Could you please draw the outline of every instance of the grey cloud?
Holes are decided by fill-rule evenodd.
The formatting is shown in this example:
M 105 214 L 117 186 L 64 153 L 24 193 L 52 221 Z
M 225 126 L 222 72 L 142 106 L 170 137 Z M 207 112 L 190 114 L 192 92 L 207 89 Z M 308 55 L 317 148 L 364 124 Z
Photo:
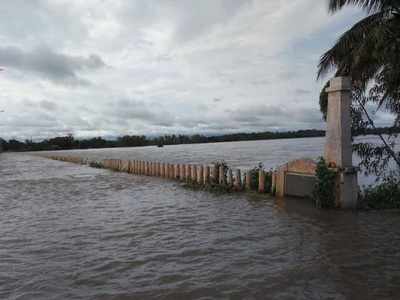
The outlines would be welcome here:
M 285 72 L 281 72 L 278 74 L 278 78 L 284 80 L 288 80 L 295 79 L 297 77 L 297 73 L 293 71 L 283 71 Z
M 204 33 L 208 32 L 216 25 L 228 22 L 231 18 L 235 16 L 240 9 L 254 1 L 252 0 L 224 0 L 202 1 L 188 1 L 184 0 L 168 1 L 147 0 L 145 1 L 137 0 L 127 1 L 122 8 L 122 15 L 124 19 L 136 26 L 141 26 L 145 27 L 158 22 L 174 20 L 174 37 L 177 42 L 185 42 L 198 37 Z
M 295 88 L 295 93 L 299 95 L 306 95 L 311 94 L 311 91 L 310 90 L 306 90 L 301 88 L 297 88 L 296 90 Z
M 256 86 L 264 86 L 269 84 L 270 82 L 268 80 L 264 79 L 254 79 L 256 80 L 252 80 L 251 83 L 252 84 Z
M 137 120 L 149 125 L 168 127 L 173 126 L 175 122 L 175 118 L 159 104 L 157 105 L 152 104 L 150 105 L 145 102 L 137 100 L 131 99 L 120 99 L 113 103 L 110 103 L 111 108 L 106 112 L 109 116 L 111 113 L 111 118 L 115 119 L 126 126 L 132 121 Z
M 271 117 L 279 117 L 288 116 L 288 111 L 281 106 L 271 105 L 255 105 L 247 107 L 239 108 L 232 110 L 227 110 L 233 120 L 240 121 L 248 121 L 253 119 Z
M 41 108 L 46 109 L 44 110 L 50 111 L 52 112 L 57 110 L 58 107 L 56 103 L 45 100 L 42 100 L 39 104 Z
M 43 77 L 57 83 L 70 84 L 88 84 L 88 81 L 77 74 L 81 71 L 90 70 L 95 70 L 106 66 L 102 59 L 98 55 L 92 54 L 88 57 L 67 55 L 66 54 L 58 53 L 46 47 L 42 47 L 36 48 L 31 51 L 26 51 L 14 46 L 10 46 L 8 47 L 0 47 L 0 65 L 7 67 L 17 69 L 24 72 L 32 72 L 38 74 Z
M 72 1 L 65 2 L 61 1 L 35 0 L 14 0 L 10 1 L 1 1 L 0 8 L 1 15 L 0 22 L 0 36 L 5 38 L 5 40 L 16 40 L 20 42 L 30 43 L 34 41 L 41 41 L 45 40 L 51 44 L 58 44 L 69 43 L 72 41 L 81 41 L 85 39 L 88 33 L 87 27 L 82 21 L 82 17 L 76 13 L 84 13 L 84 11 L 76 9 L 76 5 L 71 4 Z
M 248 107 L 239 108 L 232 110 L 226 110 L 232 120 L 251 126 L 258 127 L 256 126 L 264 125 L 268 127 L 283 127 L 285 121 L 289 124 L 298 124 L 300 123 L 310 125 L 315 124 L 317 125 L 321 123 L 321 115 L 317 109 L 302 108 L 296 107 L 286 107 L 282 105 L 256 105 Z

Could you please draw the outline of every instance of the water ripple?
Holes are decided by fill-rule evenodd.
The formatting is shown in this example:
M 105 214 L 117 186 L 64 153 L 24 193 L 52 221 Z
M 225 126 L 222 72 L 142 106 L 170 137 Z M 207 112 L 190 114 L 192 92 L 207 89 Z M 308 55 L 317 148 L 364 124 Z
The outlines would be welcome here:
M 149 178 L 101 170 L 24 155 L 2 154 L 0 158 L 0 299 L 396 299 L 400 293 L 400 214 L 396 212 L 364 212 L 358 213 L 316 210 L 306 203 L 288 199 L 283 203 L 257 196 L 236 194 L 218 196 L 204 192 L 194 192 L 183 188 L 178 184 L 155 178 Z

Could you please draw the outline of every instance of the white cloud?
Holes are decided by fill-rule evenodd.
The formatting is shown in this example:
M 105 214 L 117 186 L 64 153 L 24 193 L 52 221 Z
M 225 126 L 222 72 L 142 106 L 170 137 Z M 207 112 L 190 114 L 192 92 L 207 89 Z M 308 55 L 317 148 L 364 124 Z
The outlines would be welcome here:
M 320 128 L 325 125 L 319 121 L 318 96 L 323 82 L 316 82 L 316 68 L 319 57 L 334 41 L 342 31 L 359 18 L 356 10 L 349 9 L 335 16 L 328 16 L 325 1 L 305 0 L 290 1 L 242 0 L 167 1 L 145 0 L 38 0 L 28 1 L 17 0 L 0 2 L 0 12 L 4 15 L 0 19 L 0 65 L 7 69 L 1 73 L 0 108 L 6 110 L 0 121 L 0 129 L 2 137 L 44 137 L 68 132 L 79 136 L 102 135 L 184 133 L 215 133 L 239 131 Z

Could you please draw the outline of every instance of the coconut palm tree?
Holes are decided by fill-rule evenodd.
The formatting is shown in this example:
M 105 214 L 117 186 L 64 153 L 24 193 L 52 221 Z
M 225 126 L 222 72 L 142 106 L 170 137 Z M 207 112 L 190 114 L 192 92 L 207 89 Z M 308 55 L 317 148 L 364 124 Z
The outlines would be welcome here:
M 357 88 L 365 90 L 372 80 L 376 84 L 372 90 L 372 100 L 379 102 L 380 107 L 383 103 L 388 110 L 400 114 L 400 0 L 329 0 L 329 9 L 331 13 L 335 13 L 347 5 L 357 5 L 367 12 L 367 16 L 342 35 L 333 47 L 322 56 L 320 62 L 318 76 L 319 78 L 325 75 L 334 68 L 337 76 L 351 76 Z
M 334 13 L 348 5 L 352 5 L 359 6 L 366 12 L 367 16 L 357 23 L 340 37 L 336 44 L 323 55 L 320 60 L 318 77 L 322 77 L 335 68 L 337 76 L 351 76 L 355 84 L 362 89 L 366 89 L 369 83 L 373 80 L 378 83 L 378 87 L 375 91 L 376 99 L 380 105 L 385 104 L 389 110 L 395 109 L 396 113 L 400 111 L 398 106 L 394 105 L 393 101 L 400 102 L 400 0 L 329 0 L 329 12 Z
M 367 120 L 366 124 L 375 128 L 373 120 L 365 107 L 368 102 L 377 104 L 377 110 L 381 108 L 394 114 L 395 118 L 394 127 L 400 127 L 400 0 L 329 0 L 329 12 L 334 13 L 349 5 L 357 6 L 366 12 L 366 16 L 341 36 L 332 48 L 327 51 L 320 59 L 318 77 L 322 77 L 333 70 L 336 70 L 336 76 L 350 76 L 353 80 L 354 87 L 357 92 L 354 98 Z M 387 156 L 391 156 L 400 167 L 400 155 L 394 152 L 393 148 L 388 145 L 384 138 L 379 135 L 384 145 L 381 149 L 387 152 Z M 327 95 L 322 91 L 320 100 L 321 110 L 325 112 Z M 369 148 L 370 152 L 379 148 Z M 362 149 L 365 149 L 364 145 L 359 145 Z M 375 151 L 380 153 L 382 158 L 383 152 Z

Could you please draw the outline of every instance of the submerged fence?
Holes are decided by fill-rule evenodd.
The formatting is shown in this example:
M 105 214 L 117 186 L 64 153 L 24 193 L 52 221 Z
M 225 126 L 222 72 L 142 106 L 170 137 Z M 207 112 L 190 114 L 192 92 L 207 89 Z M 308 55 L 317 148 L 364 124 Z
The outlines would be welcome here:
M 102 168 L 131 174 L 158 177 L 182 182 L 194 185 L 208 187 L 206 186 L 222 187 L 233 191 L 256 190 L 261 193 L 271 192 L 272 179 L 271 172 L 267 172 L 260 168 L 251 170 L 245 172 L 243 177 L 240 169 L 233 170 L 222 163 L 216 163 L 211 165 L 187 164 L 176 164 L 160 162 L 153 162 L 138 160 L 105 159 L 100 161 L 91 161 L 82 157 L 66 156 L 44 156 L 47 158 L 55 160 L 85 165 L 98 168 Z

